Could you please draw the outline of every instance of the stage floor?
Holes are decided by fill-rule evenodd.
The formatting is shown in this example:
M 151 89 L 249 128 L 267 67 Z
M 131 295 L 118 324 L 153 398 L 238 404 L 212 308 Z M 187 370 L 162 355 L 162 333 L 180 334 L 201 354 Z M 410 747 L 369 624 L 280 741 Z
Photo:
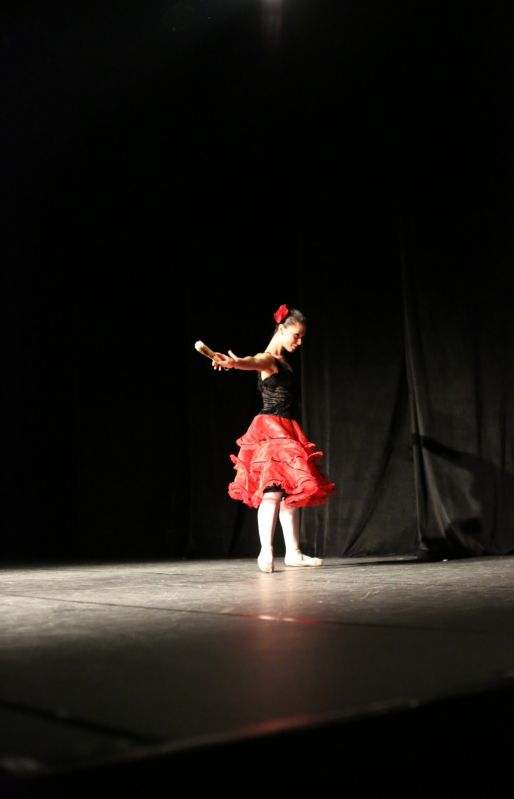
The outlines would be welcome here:
M 273 575 L 259 573 L 254 560 L 191 561 L 4 568 L 0 573 L 1 622 L 0 679 L 1 773 L 15 783 L 38 775 L 80 772 L 102 764 L 121 763 L 209 746 L 393 713 L 450 697 L 478 695 L 512 680 L 514 673 L 514 590 L 512 557 L 487 558 L 421 564 L 408 559 L 328 559 L 322 568 L 286 568 L 280 559 Z

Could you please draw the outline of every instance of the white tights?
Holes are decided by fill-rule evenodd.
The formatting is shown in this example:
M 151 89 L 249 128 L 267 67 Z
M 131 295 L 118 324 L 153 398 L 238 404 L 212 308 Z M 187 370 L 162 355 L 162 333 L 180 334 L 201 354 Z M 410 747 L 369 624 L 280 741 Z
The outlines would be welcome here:
M 299 516 L 299 510 L 286 507 L 282 501 L 282 491 L 273 491 L 264 493 L 262 501 L 258 509 L 258 525 L 261 547 L 261 551 L 270 552 L 273 546 L 273 541 L 277 520 L 279 519 L 284 538 L 286 553 L 286 557 L 300 551 L 299 540 L 300 531 Z
M 278 519 L 282 495 L 281 491 L 265 492 L 257 513 L 259 534 L 261 546 L 261 550 L 267 552 L 272 550 L 273 541 L 277 520 Z
M 258 509 L 258 525 L 261 549 L 257 562 L 260 570 L 264 572 L 274 572 L 273 541 L 277 520 L 279 519 L 283 534 L 286 550 L 284 562 L 286 566 L 321 566 L 323 562 L 320 558 L 303 555 L 300 549 L 299 540 L 300 535 L 299 510 L 288 508 L 282 500 L 282 491 L 273 491 L 264 493 L 262 501 Z

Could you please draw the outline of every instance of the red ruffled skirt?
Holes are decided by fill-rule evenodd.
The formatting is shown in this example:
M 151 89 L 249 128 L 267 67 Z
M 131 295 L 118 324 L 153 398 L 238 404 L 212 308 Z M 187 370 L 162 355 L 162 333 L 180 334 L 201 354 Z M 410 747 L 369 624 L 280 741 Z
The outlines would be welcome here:
M 334 493 L 335 484 L 328 481 L 318 468 L 317 463 L 324 454 L 320 451 L 315 451 L 315 444 L 309 442 L 296 420 L 270 415 L 261 414 L 256 416 L 245 434 L 236 441 L 240 449 L 238 455 L 230 455 L 236 474 L 234 481 L 229 484 L 228 492 L 231 498 L 242 501 L 250 507 L 257 508 L 261 503 L 265 489 L 275 486 L 285 492 L 285 504 L 290 507 L 301 507 L 321 505 Z

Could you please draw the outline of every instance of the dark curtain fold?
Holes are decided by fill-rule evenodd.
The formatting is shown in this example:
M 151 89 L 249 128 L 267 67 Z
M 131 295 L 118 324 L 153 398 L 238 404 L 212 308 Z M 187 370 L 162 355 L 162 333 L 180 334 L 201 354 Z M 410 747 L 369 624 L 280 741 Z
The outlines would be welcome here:
M 417 494 L 419 534 L 430 551 L 451 556 L 503 554 L 514 550 L 514 448 L 512 410 L 514 403 L 513 381 L 510 366 L 514 342 L 510 303 L 514 280 L 505 269 L 493 269 L 473 283 L 468 274 L 457 270 L 443 273 L 411 269 L 405 266 L 405 296 L 406 345 Z
M 329 555 L 406 554 L 416 549 L 415 507 L 401 312 L 402 305 L 400 271 L 386 270 L 382 276 L 374 274 L 373 285 L 356 278 L 347 282 L 344 293 L 331 293 L 324 288 L 316 296 L 310 292 L 309 317 L 312 329 L 311 340 L 306 340 L 304 358 L 304 422 L 309 435 L 325 453 L 326 471 L 337 486 L 337 493 L 324 508 L 304 511 L 305 527 L 309 529 L 308 519 L 312 517 L 317 550 Z

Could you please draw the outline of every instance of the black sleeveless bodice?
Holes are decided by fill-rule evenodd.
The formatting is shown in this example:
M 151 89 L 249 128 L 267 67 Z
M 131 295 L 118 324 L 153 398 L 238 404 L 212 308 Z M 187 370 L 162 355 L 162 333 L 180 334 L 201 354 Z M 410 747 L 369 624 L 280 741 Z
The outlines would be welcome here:
M 293 418 L 293 406 L 295 398 L 295 384 L 294 376 L 291 370 L 282 364 L 280 360 L 275 359 L 278 370 L 278 372 L 263 380 L 258 372 L 258 389 L 262 396 L 263 407 L 259 414 L 272 415 L 287 418 Z

